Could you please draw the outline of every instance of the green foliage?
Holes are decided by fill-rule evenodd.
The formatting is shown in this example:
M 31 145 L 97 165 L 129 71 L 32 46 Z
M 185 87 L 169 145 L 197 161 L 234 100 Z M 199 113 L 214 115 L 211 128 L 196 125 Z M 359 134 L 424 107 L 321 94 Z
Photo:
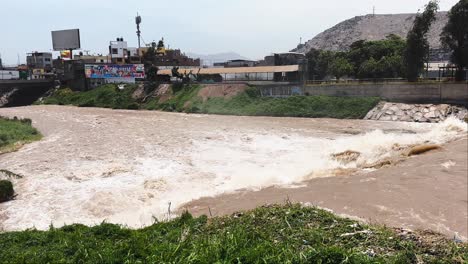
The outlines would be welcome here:
M 405 76 L 405 65 L 403 60 L 406 44 L 403 39 L 395 35 L 389 35 L 386 39 L 377 41 L 358 41 L 352 44 L 349 51 L 345 52 L 337 52 L 312 50 L 307 54 L 309 79 L 316 79 L 320 80 L 330 75 L 334 76 L 338 79 L 343 76 L 347 75 L 362 79 L 375 78 L 396 78 Z
M 449 20 L 447 24 L 444 28 L 441 37 L 441 41 L 446 47 L 452 51 L 452 56 L 451 61 L 457 66 L 457 70 L 456 77 L 457 81 L 461 81 L 465 79 L 464 68 L 468 67 L 468 0 L 460 0 L 456 5 L 452 7 L 448 14 Z
M 316 96 L 294 96 L 286 98 L 279 98 L 261 97 L 259 90 L 252 87 L 232 98 L 210 98 L 205 101 L 198 97 L 198 93 L 202 87 L 189 85 L 176 92 L 174 96 L 169 100 L 161 104 L 159 104 L 154 101 L 149 101 L 145 107 L 147 109 L 158 109 L 166 111 L 172 111 L 194 113 L 255 116 L 303 117 L 320 117 L 343 118 L 362 118 L 379 102 L 379 98 L 354 98 L 338 97 Z
M 68 89 L 59 90 L 53 95 L 42 102 L 46 104 L 72 105 L 86 107 L 101 107 L 119 109 L 136 109 L 141 108 L 149 110 L 156 110 L 195 113 L 258 116 L 322 117 L 341 118 L 363 118 L 378 102 L 379 98 L 357 98 L 314 96 L 294 96 L 286 98 L 273 98 L 261 97 L 259 90 L 252 87 L 232 98 L 227 99 L 221 98 L 211 98 L 205 101 L 197 96 L 202 86 L 194 85 L 180 85 L 172 85 L 173 96 L 166 101 L 159 103 L 159 98 L 151 98 L 143 104 L 139 104 L 132 98 L 133 88 L 127 88 L 123 91 L 119 91 L 114 85 L 108 85 L 86 92 L 73 92 Z
M 348 61 L 345 57 L 341 56 L 337 56 L 331 63 L 330 68 L 330 73 L 338 79 L 339 79 L 343 76 L 351 74 L 353 70 L 353 66 Z
M 439 7 L 437 0 L 431 0 L 426 6 L 423 13 L 417 15 L 412 28 L 408 33 L 407 40 L 407 47 L 406 51 L 405 56 L 407 71 L 407 75 L 408 81 L 416 81 L 424 67 L 424 63 L 428 60 L 429 56 L 429 44 L 427 39 L 427 35 L 433 22 L 436 20 L 436 14 Z
M 20 143 L 27 143 L 32 141 L 39 140 L 42 136 L 36 129 L 32 127 L 30 119 L 19 119 L 15 118 L 11 119 L 0 117 L 0 153 L 4 150 L 9 148 L 13 145 Z
M 362 79 L 375 78 L 396 78 L 405 76 L 405 69 L 403 59 L 404 52 L 406 47 L 405 41 L 396 35 L 389 35 L 385 40 L 375 41 L 359 41 L 352 44 L 349 52 L 348 53 L 348 58 L 353 67 L 355 76 Z
M 300 117 L 325 118 L 323 117 L 336 118 L 354 118 L 358 119 L 362 118 L 379 102 L 379 98 L 354 98 L 338 97 L 316 96 L 295 96 L 284 98 L 251 97 L 248 93 L 243 93 L 230 99 L 218 98 L 209 98 L 206 102 L 195 104 L 200 113 L 233 115 L 256 116 Z
M 14 198 L 14 192 L 13 185 L 10 181 L 6 180 L 0 180 L 0 203 L 8 201 Z
M 117 86 L 112 84 L 108 84 L 89 91 L 83 92 L 74 92 L 69 89 L 60 89 L 51 96 L 45 99 L 42 103 L 43 104 L 73 105 L 83 107 L 97 107 L 117 109 L 137 109 L 140 107 L 132 96 L 133 93 L 137 87 L 136 85 L 126 85 L 125 90 L 119 90 Z
M 181 217 L 168 222 L 157 223 L 144 229 L 132 230 L 106 223 L 93 227 L 78 225 L 67 226 L 59 229 L 52 228 L 45 232 L 33 230 L 0 234 L 0 259 L 7 263 L 413 263 L 417 260 L 427 263 L 463 263 L 468 257 L 466 244 L 456 244 L 448 241 L 434 246 L 430 246 L 401 237 L 392 230 L 383 227 L 363 225 L 351 220 L 337 217 L 329 212 L 315 208 L 305 208 L 298 205 L 264 207 L 233 216 L 208 219 L 204 216 L 196 218 L 185 212 Z
M 331 51 L 325 51 L 313 49 L 305 55 L 308 61 L 308 71 L 309 79 L 314 80 L 321 80 L 332 74 L 329 72 L 329 66 L 333 59 L 334 59 L 335 53 Z

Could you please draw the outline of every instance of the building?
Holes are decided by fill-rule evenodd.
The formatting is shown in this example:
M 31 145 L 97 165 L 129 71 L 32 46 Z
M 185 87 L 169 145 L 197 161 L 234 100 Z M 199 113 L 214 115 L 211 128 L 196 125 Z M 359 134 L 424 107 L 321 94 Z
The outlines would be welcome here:
M 176 66 L 180 68 L 200 67 L 201 63 L 201 59 L 194 59 L 189 57 L 182 53 L 180 49 L 172 49 L 166 48 L 164 42 L 164 38 L 157 43 L 153 42 L 150 47 L 140 48 L 140 56 L 143 57 L 147 53 L 150 48 L 154 48 L 156 55 L 152 63 L 155 66 L 162 69 L 172 69 L 172 67 Z
M 126 62 L 129 63 L 133 64 L 136 63 L 141 63 L 141 57 L 140 59 L 138 48 L 129 47 L 127 50 L 127 58 Z
M 27 65 L 29 69 L 43 69 L 46 71 L 51 71 L 52 69 L 52 53 L 48 52 L 34 52 L 28 54 L 26 59 L 27 61 Z
M 126 59 L 128 58 L 128 49 L 127 42 L 122 38 L 117 38 L 116 41 L 110 41 L 109 50 L 110 57 L 111 63 L 118 64 L 122 64 L 126 63 Z
M 110 56 L 94 55 L 87 55 L 79 54 L 81 55 L 76 55 L 74 56 L 74 60 L 81 60 L 85 63 L 111 63 Z
M 187 68 L 185 69 L 179 68 L 178 71 L 179 75 L 197 77 L 197 81 L 220 82 L 281 82 L 296 83 L 303 82 L 304 80 L 303 70 L 301 65 L 286 65 L 284 66 L 273 66 L 251 67 L 239 67 L 217 68 Z M 173 76 L 172 69 L 160 69 L 157 74 L 160 75 Z
M 288 52 L 284 53 L 277 53 L 267 56 L 257 64 L 260 66 L 274 66 L 293 65 L 304 64 L 304 63 L 306 59 L 305 54 L 301 53 L 291 52 Z
M 224 62 L 224 67 L 228 68 L 237 67 L 252 67 L 256 66 L 257 62 L 256 61 L 246 60 L 236 59 L 238 60 L 230 60 L 225 63 Z

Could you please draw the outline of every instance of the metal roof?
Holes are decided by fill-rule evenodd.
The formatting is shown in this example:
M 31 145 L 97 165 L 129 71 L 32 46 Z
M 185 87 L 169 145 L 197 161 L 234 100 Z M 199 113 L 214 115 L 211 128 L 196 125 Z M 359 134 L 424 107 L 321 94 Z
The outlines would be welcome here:
M 179 69 L 178 72 L 182 74 L 186 74 L 190 72 L 190 71 L 194 74 L 225 74 L 248 73 L 270 73 L 295 72 L 299 71 L 299 65 L 286 65 L 284 66 L 272 66 L 250 67 L 243 67 L 221 68 L 189 68 Z M 172 69 L 166 69 L 164 70 L 159 70 L 158 73 L 160 75 L 172 75 Z

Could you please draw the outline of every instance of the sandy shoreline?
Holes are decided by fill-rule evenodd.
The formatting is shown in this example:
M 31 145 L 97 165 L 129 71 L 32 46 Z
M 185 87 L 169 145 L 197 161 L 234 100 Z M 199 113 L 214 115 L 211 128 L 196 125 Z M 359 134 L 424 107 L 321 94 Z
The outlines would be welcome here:
M 214 214 L 223 214 L 267 203 L 284 201 L 288 195 L 294 201 L 307 202 L 332 209 L 337 212 L 398 226 L 430 228 L 451 235 L 457 232 L 466 238 L 466 210 L 467 202 L 466 193 L 467 153 L 463 151 L 463 141 L 446 145 L 442 151 L 413 158 L 395 167 L 352 176 L 315 179 L 326 175 L 329 171 L 343 166 L 330 158 L 331 154 L 350 149 L 362 151 L 360 160 L 344 167 L 350 168 L 388 156 L 394 144 L 419 144 L 430 140 L 438 144 L 461 136 L 442 125 L 351 120 L 193 115 L 147 111 L 120 111 L 105 109 L 52 106 L 31 106 L 0 109 L 0 115 L 31 118 L 44 137 L 42 141 L 29 144 L 17 152 L 0 156 L 0 167 L 25 176 L 13 182 L 18 195 L 17 200 L 0 205 L 0 230 L 21 230 L 32 227 L 47 229 L 52 222 L 56 226 L 75 223 L 91 225 L 106 221 L 136 228 L 151 224 L 155 217 L 162 220 L 166 217 L 169 203 L 174 209 L 191 201 L 191 212 L 206 214 L 208 205 Z

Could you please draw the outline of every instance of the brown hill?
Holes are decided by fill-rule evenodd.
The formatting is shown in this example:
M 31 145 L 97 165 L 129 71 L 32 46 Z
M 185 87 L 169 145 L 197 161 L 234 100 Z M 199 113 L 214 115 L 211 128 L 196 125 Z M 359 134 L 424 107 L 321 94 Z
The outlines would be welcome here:
M 292 51 L 308 53 L 312 48 L 318 49 L 336 51 L 346 51 L 353 42 L 360 40 L 379 40 L 383 39 L 390 34 L 394 34 L 406 38 L 408 32 L 412 27 L 416 14 L 387 14 L 383 15 L 372 15 L 358 16 L 340 23 L 333 27 L 324 31 L 302 45 L 300 45 Z M 447 59 L 447 53 L 443 52 L 440 37 L 442 30 L 448 20 L 447 12 L 438 12 L 436 21 L 432 26 L 428 37 L 431 48 L 434 52 L 434 59 Z

